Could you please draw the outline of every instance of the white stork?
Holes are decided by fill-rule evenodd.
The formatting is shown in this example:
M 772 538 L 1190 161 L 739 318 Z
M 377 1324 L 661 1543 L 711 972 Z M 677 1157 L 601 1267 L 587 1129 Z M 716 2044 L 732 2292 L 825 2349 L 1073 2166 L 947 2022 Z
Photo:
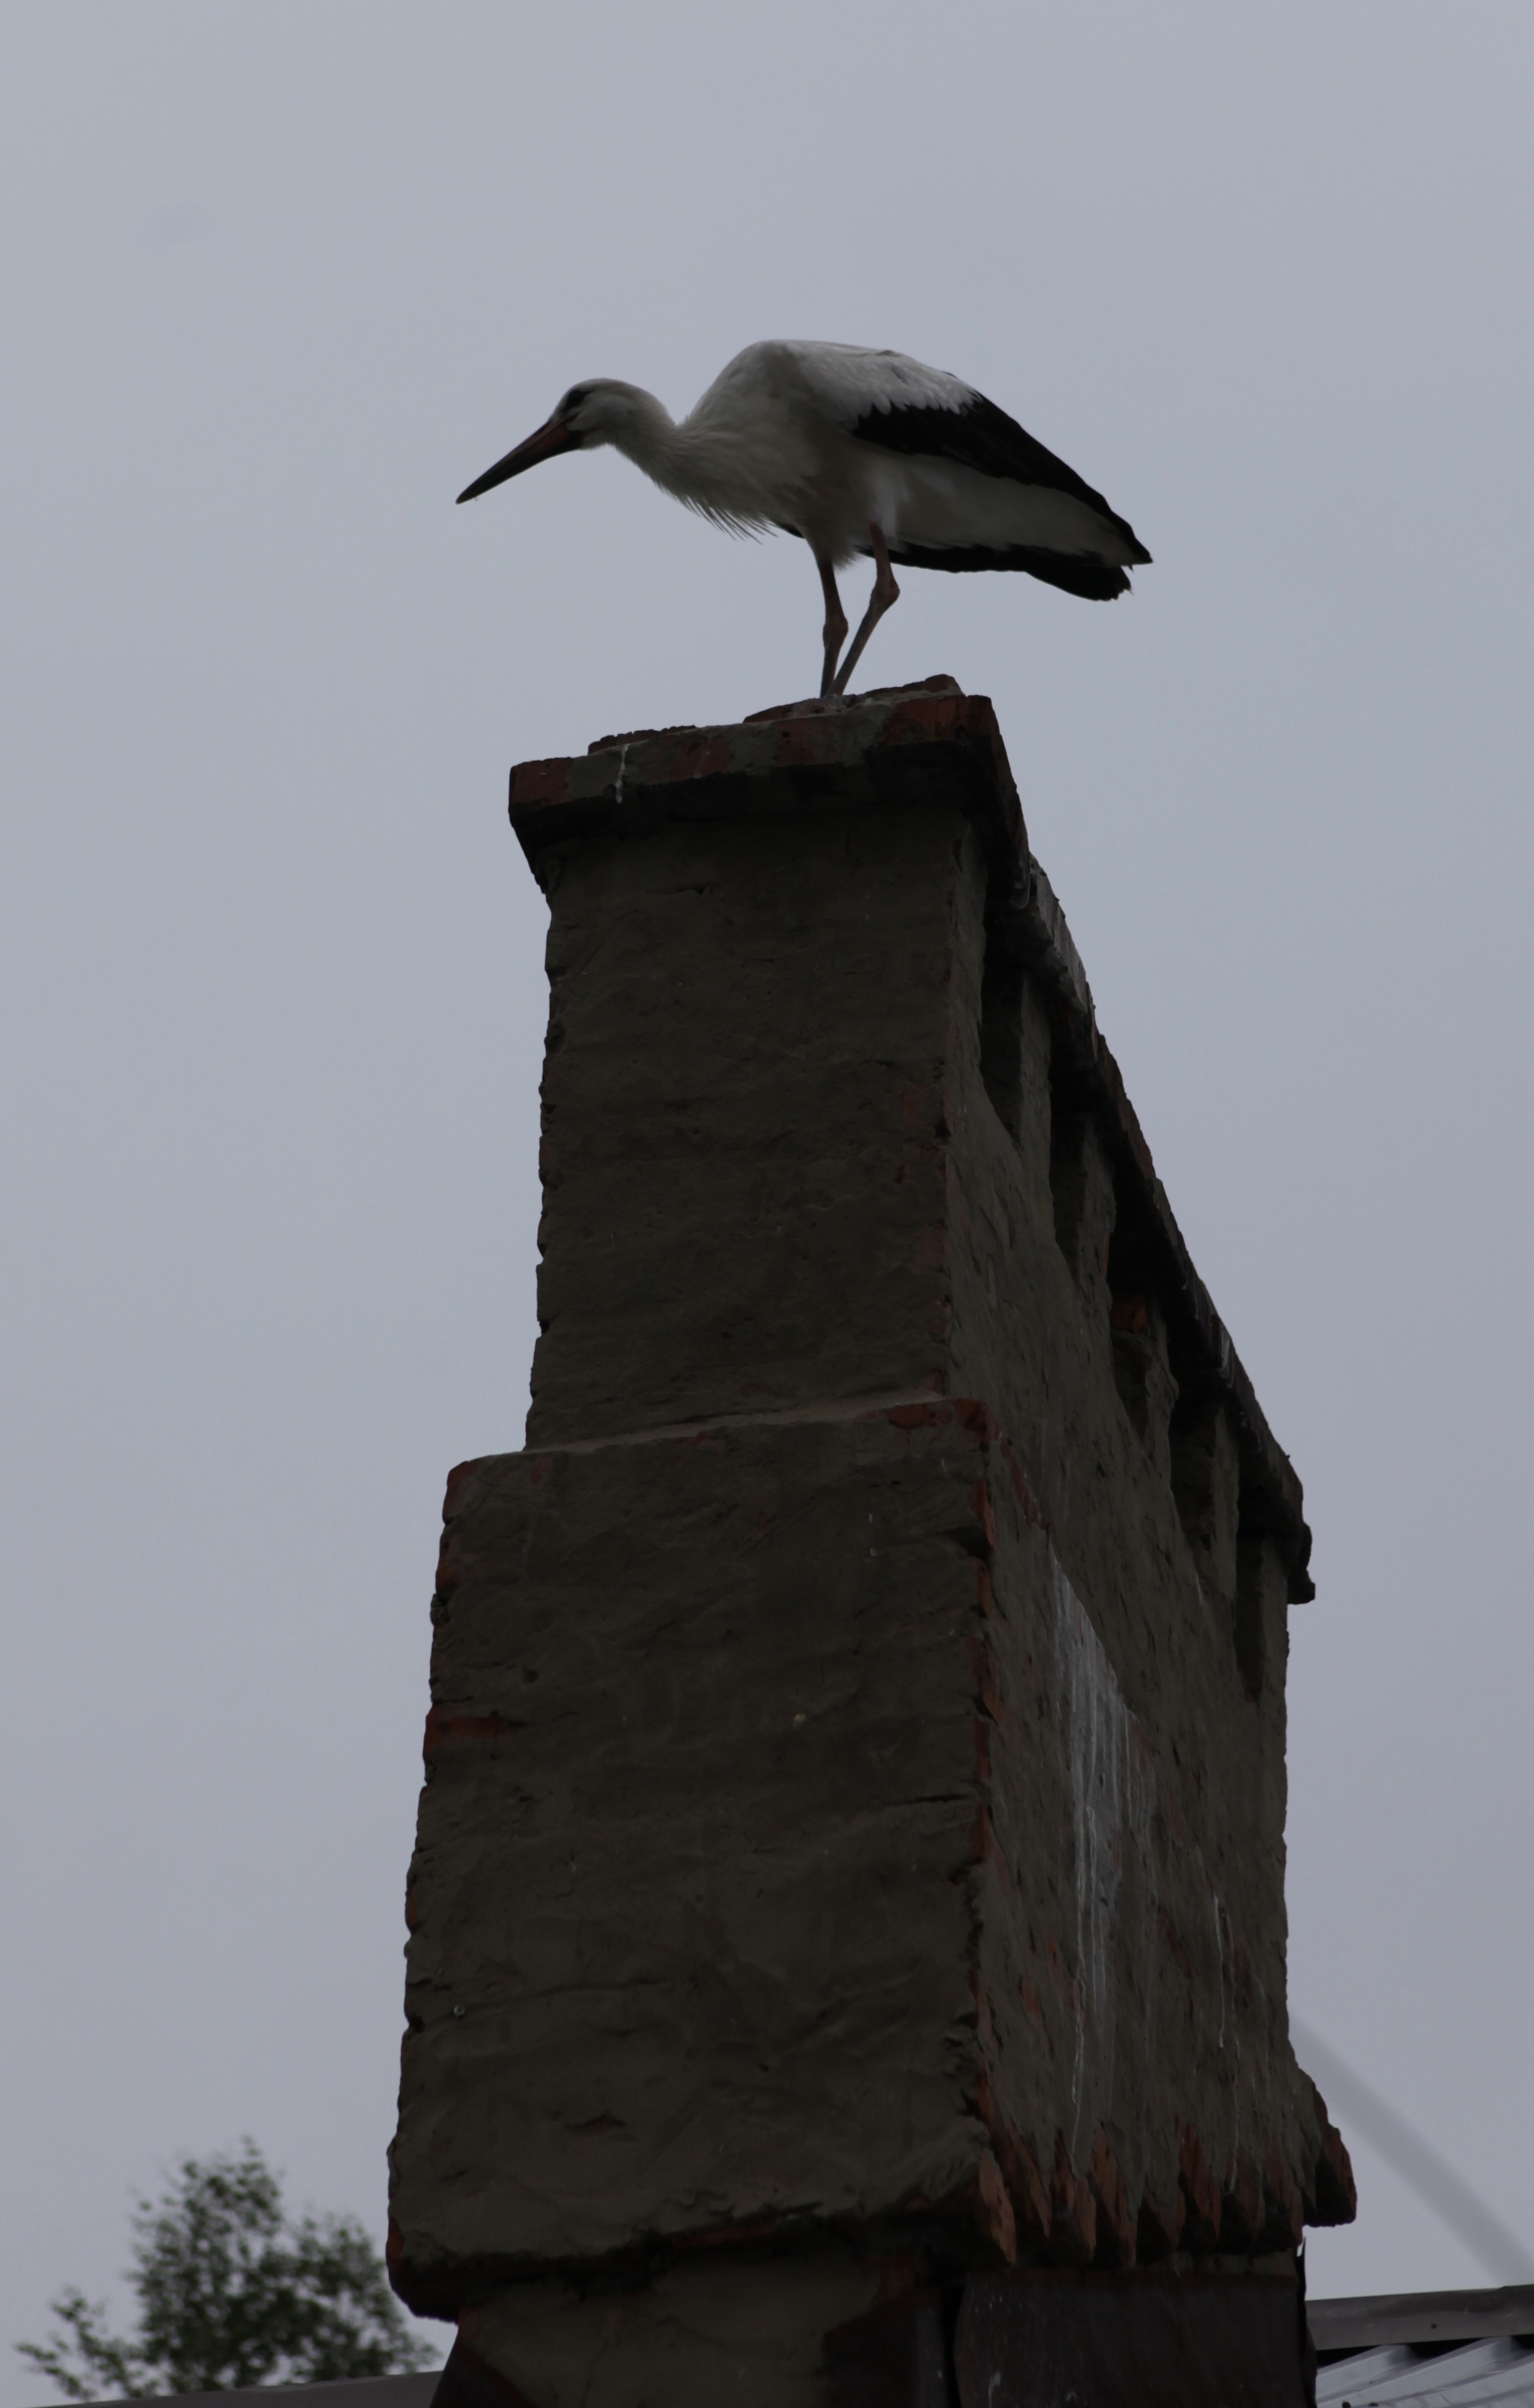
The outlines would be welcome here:
M 612 444 L 662 488 L 718 524 L 737 533 L 776 527 L 803 538 L 815 556 L 824 596 L 823 695 L 841 694 L 878 622 L 898 597 L 894 565 L 947 570 L 1019 569 L 1084 598 L 1110 600 L 1129 588 L 1128 567 L 1151 561 L 1131 527 L 1090 485 L 994 404 L 958 378 L 896 352 L 824 342 L 760 341 L 735 357 L 680 424 L 649 392 L 619 380 L 591 380 L 569 388 L 545 424 L 463 491 L 464 503 L 561 452 Z M 877 570 L 869 604 L 849 651 L 837 666 L 848 628 L 834 573 L 857 554 L 871 555 Z

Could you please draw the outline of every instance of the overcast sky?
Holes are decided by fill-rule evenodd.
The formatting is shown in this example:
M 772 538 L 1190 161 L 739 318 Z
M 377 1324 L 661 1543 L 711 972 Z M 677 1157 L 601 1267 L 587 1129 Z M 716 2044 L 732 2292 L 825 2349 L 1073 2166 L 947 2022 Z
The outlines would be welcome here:
M 1111 609 L 1017 580 L 910 576 L 866 664 L 872 683 L 946 672 L 996 699 L 1027 814 L 1190 1247 L 1307 1487 L 1318 1597 L 1292 1618 L 1289 1885 L 1293 2005 L 1533 2243 L 1531 1561 L 1530 642 L 1534 628 L 1532 16 L 1526 5 L 1035 6 L 999 0 L 547 7 L 362 0 L 46 0 L 0 9 L 0 558 L 4 1684 L 3 2339 L 39 2332 L 60 2285 L 111 2289 L 131 2196 L 174 2157 L 256 2135 L 305 2201 L 356 2209 L 381 2236 L 437 1512 L 454 1461 L 520 1443 L 532 1342 L 544 910 L 504 821 L 507 765 L 632 725 L 725 719 L 814 688 L 821 605 L 801 544 L 733 542 L 667 502 L 612 453 L 564 460 L 461 512 L 452 497 L 587 374 L 632 378 L 681 411 L 742 343 L 781 334 L 891 345 L 965 374 L 1108 494 L 1156 556 Z M 1359 2224 L 1312 2244 L 1321 2292 L 1479 2282 L 1482 2270 L 1361 2144 Z M 0 2408 L 44 2388 L 0 2350 Z

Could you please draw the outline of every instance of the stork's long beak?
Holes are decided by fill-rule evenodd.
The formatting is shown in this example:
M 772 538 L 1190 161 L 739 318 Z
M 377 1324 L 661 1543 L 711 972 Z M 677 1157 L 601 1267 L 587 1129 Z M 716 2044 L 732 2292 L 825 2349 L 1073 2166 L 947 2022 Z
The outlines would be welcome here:
M 581 437 L 566 423 L 556 416 L 481 475 L 456 497 L 459 504 L 476 497 L 538 464 L 581 445 Z

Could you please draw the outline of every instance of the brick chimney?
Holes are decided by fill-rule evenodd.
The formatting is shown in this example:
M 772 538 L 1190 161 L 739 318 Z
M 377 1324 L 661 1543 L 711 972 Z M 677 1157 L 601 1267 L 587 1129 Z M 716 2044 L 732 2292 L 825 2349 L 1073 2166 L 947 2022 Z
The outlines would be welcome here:
M 1348 2157 L 1287 2036 L 1283 1878 L 1286 1609 L 1312 1596 L 1300 1490 L 1183 1242 L 1024 820 L 991 704 L 938 681 L 725 726 L 638 733 L 511 773 L 510 821 L 551 907 L 538 1337 L 525 1447 L 460 1466 L 447 1484 L 410 1930 L 390 2265 L 402 2298 L 461 2325 L 452 2381 L 489 2403 L 1023 2403 L 1048 2330 L 1120 2366 L 1125 2398 L 1154 2399 L 1156 2349 L 1218 2331 L 1223 2397 L 1301 2399 L 1296 2253 L 1304 2227 L 1353 2214 Z

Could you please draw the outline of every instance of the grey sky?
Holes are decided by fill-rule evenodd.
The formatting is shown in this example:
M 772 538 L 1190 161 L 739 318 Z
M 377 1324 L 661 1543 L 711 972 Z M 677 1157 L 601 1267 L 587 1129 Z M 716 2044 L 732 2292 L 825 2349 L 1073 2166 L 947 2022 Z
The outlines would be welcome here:
M 1308 1491 L 1319 1598 L 1294 1615 L 1289 1869 L 1295 2005 L 1534 2244 L 1529 1887 L 1534 1627 L 1530 1608 L 1530 639 L 1534 633 L 1531 17 L 1524 7 L 804 4 L 550 7 L 314 0 L 0 9 L 3 1145 L 4 1911 L 8 1972 L 0 2127 L 6 2333 L 37 2333 L 63 2281 L 107 2291 L 123 2258 L 127 2197 L 172 2155 L 256 2134 L 305 2199 L 381 2218 L 437 1513 L 452 1463 L 520 1441 L 532 1330 L 543 908 L 504 824 L 506 766 L 626 726 L 730 717 L 814 687 L 820 596 L 802 545 L 734 543 L 667 502 L 612 454 L 563 460 L 462 511 L 452 497 L 584 374 L 630 377 L 681 410 L 740 344 L 772 333 L 892 344 L 967 375 L 1107 493 L 1156 554 L 1132 599 L 1104 609 L 1017 580 L 910 575 L 866 664 L 870 683 L 947 671 L 996 699 L 1029 818 L 1184 1232 Z M 1361 2145 L 1359 2226 L 1312 2244 L 1322 2291 L 1477 2281 L 1478 2269 Z M 37 2397 L 36 2380 L 0 2352 L 0 2408 Z

